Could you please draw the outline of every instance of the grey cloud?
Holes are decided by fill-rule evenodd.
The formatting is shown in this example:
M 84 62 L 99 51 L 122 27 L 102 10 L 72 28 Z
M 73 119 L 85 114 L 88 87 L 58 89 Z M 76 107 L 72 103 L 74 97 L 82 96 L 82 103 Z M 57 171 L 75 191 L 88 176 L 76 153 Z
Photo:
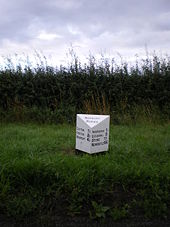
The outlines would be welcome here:
M 56 42 L 62 45 L 73 42 L 82 42 L 83 39 L 90 39 L 89 42 L 96 41 L 95 47 L 107 46 L 109 48 L 107 44 L 125 46 L 135 47 L 144 45 L 147 42 L 151 42 L 152 38 L 155 47 L 161 45 L 160 42 L 168 42 L 169 39 L 166 33 L 164 41 L 161 37 L 160 33 L 163 31 L 169 31 L 170 29 L 169 19 L 170 15 L 170 0 L 145 0 L 141 1 L 135 0 L 82 0 L 47 0 L 14 0 L 10 1 L 4 0 L 0 0 L 1 9 L 0 10 L 0 45 L 2 45 L 2 41 L 6 39 L 10 40 L 11 42 L 24 43 L 26 44 L 34 41 L 42 30 L 48 33 L 61 35 L 62 38 L 58 41 L 56 37 Z M 159 39 L 155 42 L 154 38 L 155 33 Z M 46 41 L 41 41 L 43 45 Z M 50 45 L 54 45 L 52 41 Z M 107 43 L 107 36 L 109 41 Z

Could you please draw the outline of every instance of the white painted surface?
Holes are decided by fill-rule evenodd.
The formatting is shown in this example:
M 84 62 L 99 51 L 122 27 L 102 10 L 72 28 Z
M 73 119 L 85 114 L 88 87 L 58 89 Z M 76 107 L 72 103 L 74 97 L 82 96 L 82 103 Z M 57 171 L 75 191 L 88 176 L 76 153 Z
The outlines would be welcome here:
M 108 115 L 99 115 L 81 114 L 77 114 L 76 129 L 76 149 L 92 154 L 92 153 L 96 153 L 104 151 L 107 151 L 109 146 L 109 132 L 110 116 Z

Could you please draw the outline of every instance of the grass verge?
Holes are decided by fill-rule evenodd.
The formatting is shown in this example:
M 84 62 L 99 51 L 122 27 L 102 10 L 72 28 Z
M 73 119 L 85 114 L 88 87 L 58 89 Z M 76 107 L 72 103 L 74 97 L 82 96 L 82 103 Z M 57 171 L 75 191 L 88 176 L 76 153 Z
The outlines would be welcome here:
M 125 218 L 129 218 L 139 215 L 149 218 L 158 217 L 166 219 L 169 218 L 170 212 L 170 124 L 159 125 L 147 124 L 148 125 L 122 126 L 111 126 L 110 133 L 110 146 L 109 151 L 104 155 L 91 156 L 86 154 L 80 155 L 75 155 L 74 151 L 75 143 L 75 127 L 70 125 L 48 125 L 26 124 L 0 124 L 0 212 L 18 220 L 31 216 L 36 216 L 40 217 L 46 214 L 56 214 L 74 216 L 82 215 L 95 219 L 101 219 L 107 217 L 111 218 L 115 221 Z

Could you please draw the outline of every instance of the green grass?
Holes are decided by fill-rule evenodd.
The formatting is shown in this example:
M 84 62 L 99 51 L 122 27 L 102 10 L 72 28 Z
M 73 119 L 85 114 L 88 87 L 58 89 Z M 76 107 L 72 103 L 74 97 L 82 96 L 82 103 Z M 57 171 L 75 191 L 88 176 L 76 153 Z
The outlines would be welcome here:
M 137 210 L 143 215 L 149 217 L 160 216 L 158 217 L 167 218 L 170 210 L 170 124 L 156 125 L 151 124 L 130 126 L 116 126 L 112 125 L 110 129 L 110 146 L 109 151 L 104 155 L 75 155 L 74 151 L 75 145 L 75 126 L 67 125 L 49 125 L 27 124 L 0 124 L 0 211 L 7 215 L 17 218 L 22 218 L 31 215 L 41 215 L 47 212 L 51 213 L 56 211 L 70 215 L 78 215 L 85 214 L 92 218 L 101 218 L 109 216 L 115 220 L 127 217 L 131 217 Z

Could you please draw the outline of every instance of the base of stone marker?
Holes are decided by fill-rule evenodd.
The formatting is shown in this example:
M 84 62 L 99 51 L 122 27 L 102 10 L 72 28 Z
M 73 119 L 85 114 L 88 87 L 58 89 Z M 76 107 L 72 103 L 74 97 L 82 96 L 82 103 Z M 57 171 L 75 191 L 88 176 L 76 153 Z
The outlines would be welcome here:
M 78 155 L 85 155 L 85 154 L 94 156 L 105 155 L 110 152 L 108 151 L 103 151 L 94 153 L 90 153 L 86 152 L 76 149 L 75 150 L 75 154 Z
M 75 150 L 75 154 L 78 155 L 82 155 L 86 154 L 86 153 L 80 150 L 76 149 Z

